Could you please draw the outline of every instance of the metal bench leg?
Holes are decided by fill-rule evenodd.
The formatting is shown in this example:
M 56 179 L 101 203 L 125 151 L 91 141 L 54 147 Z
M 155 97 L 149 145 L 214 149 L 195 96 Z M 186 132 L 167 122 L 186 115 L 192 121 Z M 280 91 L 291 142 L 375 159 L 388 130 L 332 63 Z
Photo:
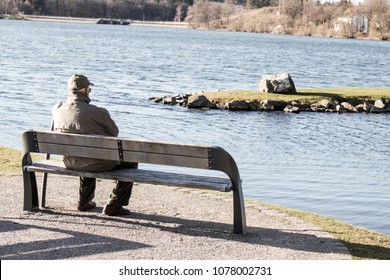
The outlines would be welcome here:
M 245 234 L 246 232 L 246 222 L 245 209 L 242 190 L 241 185 L 233 188 L 233 205 L 234 211 L 233 232 L 237 234 Z
M 46 173 L 44 173 L 42 179 L 42 185 L 41 190 L 42 194 L 41 201 L 41 207 L 46 207 L 46 194 L 47 178 L 48 174 Z
M 233 205 L 234 225 L 233 232 L 237 234 L 245 234 L 246 230 L 246 222 L 244 201 L 240 178 L 239 171 L 235 162 L 231 155 L 223 149 L 219 147 L 213 147 L 209 149 L 209 169 L 214 170 L 218 170 L 223 172 L 228 175 L 232 183 L 233 197 Z
M 39 207 L 38 198 L 37 186 L 35 173 L 31 172 L 23 171 L 23 175 L 24 193 L 24 203 L 23 210 L 27 210 L 29 211 L 35 208 Z

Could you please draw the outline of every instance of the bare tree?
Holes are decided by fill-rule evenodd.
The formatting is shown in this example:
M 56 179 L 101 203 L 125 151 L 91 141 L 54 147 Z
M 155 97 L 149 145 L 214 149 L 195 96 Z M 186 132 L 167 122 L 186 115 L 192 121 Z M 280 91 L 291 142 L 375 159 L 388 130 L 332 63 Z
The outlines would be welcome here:
M 299 17 L 302 15 L 303 11 L 303 0 L 285 0 L 284 3 L 284 9 L 286 14 L 290 16 L 294 19 Z
M 370 34 L 376 36 L 382 40 L 388 40 L 390 37 L 390 6 L 389 1 L 385 0 L 367 0 L 363 3 L 365 4 L 366 12 L 370 20 Z
M 18 13 L 19 12 L 18 1 L 12 0 L 3 0 L 1 1 L 0 2 L 0 14 L 9 14 L 14 15 Z
M 236 10 L 236 5 L 227 3 L 213 2 L 206 0 L 199 0 L 195 2 L 193 6 L 189 7 L 187 17 L 185 20 L 192 26 L 195 28 L 200 27 L 204 27 L 208 29 L 212 28 L 215 29 L 223 29 L 227 27 L 230 21 L 230 17 Z
M 196 28 L 199 27 L 203 26 L 207 28 L 210 28 L 211 14 L 210 2 L 207 0 L 197 0 L 194 4 L 193 6 L 189 7 L 188 14 L 186 21 L 192 26 Z

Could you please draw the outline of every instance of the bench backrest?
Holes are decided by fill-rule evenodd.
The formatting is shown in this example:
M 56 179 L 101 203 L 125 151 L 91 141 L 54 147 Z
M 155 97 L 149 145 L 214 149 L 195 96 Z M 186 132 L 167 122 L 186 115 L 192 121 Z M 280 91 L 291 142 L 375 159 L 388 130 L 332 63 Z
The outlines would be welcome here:
M 126 138 L 109 137 L 96 135 L 73 134 L 43 131 L 37 131 L 32 130 L 22 133 L 23 151 L 23 155 L 30 153 L 41 153 L 82 157 L 117 161 L 122 162 L 133 162 L 164 165 L 217 170 L 221 171 L 227 174 L 232 181 L 240 180 L 238 170 L 235 162 L 231 155 L 222 148 L 214 146 L 179 144 L 138 140 Z

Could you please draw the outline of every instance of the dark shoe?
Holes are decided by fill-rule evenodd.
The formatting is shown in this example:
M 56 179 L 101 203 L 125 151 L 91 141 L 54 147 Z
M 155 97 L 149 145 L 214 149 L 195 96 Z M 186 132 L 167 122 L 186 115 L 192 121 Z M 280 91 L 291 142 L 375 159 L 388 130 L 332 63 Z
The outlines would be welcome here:
M 103 213 L 109 216 L 114 216 L 129 215 L 130 213 L 131 212 L 127 209 L 121 206 L 110 205 L 106 205 L 103 210 Z
M 84 202 L 79 201 L 77 209 L 80 211 L 87 211 L 95 208 L 96 207 L 96 203 L 92 201 Z

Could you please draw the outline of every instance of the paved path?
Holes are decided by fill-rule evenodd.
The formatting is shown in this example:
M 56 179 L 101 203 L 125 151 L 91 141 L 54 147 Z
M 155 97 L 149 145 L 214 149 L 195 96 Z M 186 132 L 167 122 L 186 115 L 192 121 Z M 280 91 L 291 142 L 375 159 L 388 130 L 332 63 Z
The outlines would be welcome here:
M 47 208 L 32 212 L 22 211 L 22 177 L 17 174 L 4 174 L 0 174 L 0 259 L 42 259 L 111 259 L 115 260 L 132 259 L 189 260 L 229 259 L 248 260 L 254 259 L 271 260 L 306 259 L 312 260 L 351 259 L 349 252 L 341 243 L 329 234 L 312 225 L 292 217 L 264 207 L 256 203 L 246 202 L 248 233 L 244 236 L 232 234 L 232 199 L 230 195 L 184 188 L 135 184 L 130 207 L 132 214 L 125 217 L 110 217 L 100 214 L 114 184 L 112 181 L 99 181 L 95 200 L 98 207 L 90 212 L 77 212 L 76 208 L 78 187 L 78 178 L 49 175 L 47 199 Z

